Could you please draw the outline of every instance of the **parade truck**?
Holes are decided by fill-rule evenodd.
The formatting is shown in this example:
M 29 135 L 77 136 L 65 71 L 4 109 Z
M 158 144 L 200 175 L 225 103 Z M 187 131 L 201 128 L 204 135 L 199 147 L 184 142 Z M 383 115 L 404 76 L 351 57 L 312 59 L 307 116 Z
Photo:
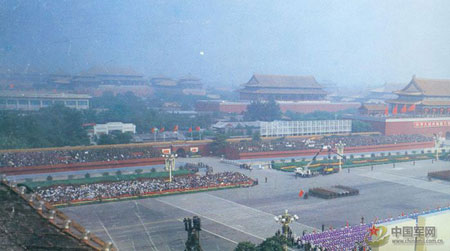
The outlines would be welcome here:
M 243 169 L 252 170 L 253 169 L 251 165 L 247 164 L 243 163 L 245 164 L 240 164 L 240 168 Z
M 332 167 L 328 166 L 327 166 L 323 168 L 322 171 L 322 175 L 326 175 L 335 173 L 339 172 L 339 169 L 337 168 Z
M 318 175 L 319 173 L 311 171 L 310 169 L 303 167 L 299 167 L 297 168 L 296 168 L 294 172 L 296 176 L 303 177 L 312 177 Z
M 294 172 L 296 176 L 303 177 L 312 177 L 316 176 L 320 174 L 325 175 L 331 174 L 339 172 L 339 169 L 333 167 L 329 165 L 324 164 L 326 165 L 321 169 L 320 173 L 319 171 L 314 171 L 309 168 L 313 162 L 315 162 L 318 155 L 324 150 L 328 150 L 328 156 L 330 160 L 330 156 L 331 152 L 334 152 L 331 147 L 332 146 L 322 146 L 309 163 L 303 167 L 300 167 L 296 168 Z M 336 154 L 341 155 L 339 154 L 335 152 Z

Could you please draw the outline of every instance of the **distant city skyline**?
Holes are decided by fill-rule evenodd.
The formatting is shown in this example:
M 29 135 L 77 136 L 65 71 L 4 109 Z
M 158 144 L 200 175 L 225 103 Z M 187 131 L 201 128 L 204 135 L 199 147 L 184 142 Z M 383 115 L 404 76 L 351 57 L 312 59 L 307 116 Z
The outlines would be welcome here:
M 240 1 L 236 0 L 222 1 L 120 1 L 104 0 L 92 2 L 87 0 L 69 1 L 24 1 L 2 0 L 0 6 L 0 67 L 25 69 L 30 68 L 48 72 L 64 72 L 75 74 L 86 70 L 91 67 L 104 65 L 131 68 L 148 76 L 163 75 L 174 78 L 189 74 L 201 78 L 206 84 L 219 86 L 226 85 L 237 86 L 248 81 L 254 73 L 289 75 L 314 75 L 319 83 L 335 83 L 341 86 L 360 85 L 364 87 L 381 85 L 387 82 L 408 83 L 413 75 L 426 78 L 450 79 L 449 17 L 450 1 L 390 0 L 366 1 L 357 0 L 341 1 L 284 1 L 280 2 L 259 0 Z

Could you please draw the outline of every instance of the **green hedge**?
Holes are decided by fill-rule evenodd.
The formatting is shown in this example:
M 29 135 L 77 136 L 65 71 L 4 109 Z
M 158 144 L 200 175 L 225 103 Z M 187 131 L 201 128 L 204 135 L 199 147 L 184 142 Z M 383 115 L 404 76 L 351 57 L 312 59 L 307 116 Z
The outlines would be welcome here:
M 38 187 L 47 187 L 57 185 L 77 185 L 94 183 L 105 182 L 110 182 L 124 180 L 131 180 L 147 178 L 164 178 L 169 177 L 169 172 L 151 172 L 147 173 L 135 174 L 137 173 L 122 175 L 113 175 L 97 177 L 82 178 L 78 179 L 62 180 L 40 181 L 33 182 L 29 182 L 21 183 L 31 189 Z M 188 170 L 177 170 L 172 172 L 174 176 L 185 175 L 189 174 L 191 172 Z

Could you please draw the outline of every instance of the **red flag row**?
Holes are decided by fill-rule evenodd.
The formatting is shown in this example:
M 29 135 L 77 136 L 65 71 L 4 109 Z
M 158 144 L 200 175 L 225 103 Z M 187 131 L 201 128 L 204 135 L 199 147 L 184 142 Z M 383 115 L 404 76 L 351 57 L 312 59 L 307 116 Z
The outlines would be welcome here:
M 159 129 L 155 127 L 151 128 L 151 133 L 161 132 L 161 133 L 165 131 L 165 128 L 163 127 Z M 177 132 L 179 129 L 178 125 L 175 125 L 173 129 L 174 132 Z M 200 131 L 200 126 L 198 126 L 194 129 L 197 131 Z M 193 130 L 191 126 L 188 131 L 188 132 L 192 132 Z
M 200 127 L 198 126 L 196 127 L 195 128 L 196 131 L 200 131 Z M 192 132 L 193 130 L 193 129 L 191 126 L 188 130 L 188 132 Z
M 408 108 L 406 104 L 400 109 L 400 113 L 413 112 L 414 112 L 416 108 L 415 104 L 412 105 Z M 395 105 L 392 110 L 392 114 L 395 115 L 397 115 L 399 113 L 399 109 L 398 105 Z M 384 113 L 386 116 L 389 115 L 389 109 L 390 108 L 386 107 Z

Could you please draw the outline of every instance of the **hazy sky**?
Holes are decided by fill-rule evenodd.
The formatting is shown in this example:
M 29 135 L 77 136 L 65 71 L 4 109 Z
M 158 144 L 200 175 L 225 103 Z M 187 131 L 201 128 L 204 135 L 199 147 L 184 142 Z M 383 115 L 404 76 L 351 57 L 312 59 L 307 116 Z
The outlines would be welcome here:
M 236 85 L 247 81 L 253 73 L 304 75 L 313 75 L 320 81 L 351 85 L 362 84 L 374 86 L 389 82 L 408 82 L 413 74 L 423 77 L 438 78 L 450 78 L 450 0 L 444 0 L 375 0 L 371 1 L 355 0 L 318 1 L 230 0 L 177 1 L 173 0 L 120 1 L 108 0 L 101 1 L 85 0 L 64 1 L 60 0 L 0 0 L 0 65 L 10 67 L 15 65 L 24 68 L 29 64 L 30 68 L 75 73 L 96 65 L 107 65 L 131 67 L 147 75 L 164 75 L 176 77 L 190 73 L 210 83 Z

